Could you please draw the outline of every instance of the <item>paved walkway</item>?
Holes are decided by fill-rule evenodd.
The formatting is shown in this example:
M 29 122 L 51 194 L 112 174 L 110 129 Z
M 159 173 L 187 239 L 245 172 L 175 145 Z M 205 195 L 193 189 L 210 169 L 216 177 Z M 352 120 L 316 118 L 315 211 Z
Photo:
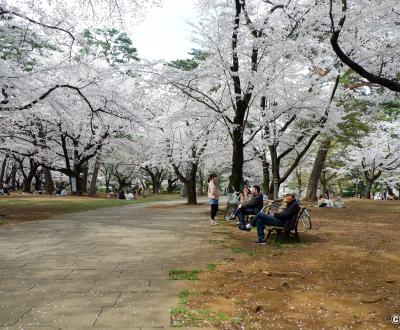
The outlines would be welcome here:
M 220 237 L 218 226 L 207 226 L 206 205 L 193 207 L 168 203 L 161 203 L 157 205 L 141 204 L 96 210 L 83 213 L 66 215 L 52 221 L 40 221 L 0 227 L 0 329 L 60 329 L 100 327 L 119 329 L 126 328 L 133 329 L 166 328 L 170 326 L 169 309 L 176 306 L 178 291 L 185 285 L 180 281 L 168 281 L 168 271 L 175 268 L 192 269 L 223 259 L 225 252 L 219 250 L 208 241 Z

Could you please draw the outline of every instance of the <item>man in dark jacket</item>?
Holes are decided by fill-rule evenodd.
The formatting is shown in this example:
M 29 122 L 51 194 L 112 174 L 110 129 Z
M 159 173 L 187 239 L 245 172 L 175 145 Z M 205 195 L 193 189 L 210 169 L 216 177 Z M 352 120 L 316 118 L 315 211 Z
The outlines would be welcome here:
M 249 201 L 238 206 L 238 208 L 235 214 L 239 219 L 239 223 L 238 228 L 242 230 L 246 230 L 245 217 L 245 215 L 254 215 L 261 211 L 261 210 L 263 206 L 263 196 L 260 191 L 260 186 L 256 185 L 255 185 L 251 188 L 251 192 L 253 196 Z
M 258 240 L 254 243 L 259 244 L 266 244 L 264 237 L 264 226 L 275 226 L 282 227 L 286 230 L 291 230 L 295 219 L 300 209 L 299 203 L 295 200 L 295 194 L 286 194 L 285 198 L 286 202 L 286 207 L 281 212 L 274 214 L 267 214 L 260 212 L 257 213 L 254 221 L 256 225 L 257 229 Z

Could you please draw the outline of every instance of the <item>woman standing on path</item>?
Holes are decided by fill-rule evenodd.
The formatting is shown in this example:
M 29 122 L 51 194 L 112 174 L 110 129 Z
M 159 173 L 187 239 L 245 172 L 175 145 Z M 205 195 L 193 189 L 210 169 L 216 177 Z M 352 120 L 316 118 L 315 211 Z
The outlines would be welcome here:
M 211 174 L 208 180 L 208 192 L 207 192 L 209 200 L 209 203 L 211 207 L 211 218 L 209 222 L 210 225 L 215 225 L 217 224 L 215 220 L 214 219 L 218 211 L 218 204 L 220 193 L 216 185 L 217 179 L 217 175 L 215 174 Z

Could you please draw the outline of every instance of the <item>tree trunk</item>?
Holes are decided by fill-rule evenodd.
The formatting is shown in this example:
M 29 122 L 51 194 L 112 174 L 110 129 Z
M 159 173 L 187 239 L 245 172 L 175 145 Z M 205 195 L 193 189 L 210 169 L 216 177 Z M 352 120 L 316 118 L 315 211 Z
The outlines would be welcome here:
M 241 126 L 233 131 L 233 137 L 232 144 L 233 142 L 232 165 L 232 170 L 230 178 L 229 187 L 230 192 L 236 191 L 240 191 L 241 186 L 243 181 L 243 173 L 244 155 L 243 148 L 244 150 L 243 142 L 243 138 Z
M 168 178 L 167 181 L 168 182 L 167 191 L 168 193 L 172 193 L 173 191 L 173 183 L 171 178 Z
M 386 185 L 388 192 L 388 196 L 394 197 L 396 199 L 399 197 L 394 193 L 393 189 L 390 185 L 386 184 Z
M 69 172 L 71 173 L 69 177 L 71 186 L 71 194 L 74 195 L 81 196 L 82 194 L 82 181 L 81 174 L 82 170 L 79 164 L 74 164 L 73 171 Z M 76 186 L 76 190 L 74 193 L 73 189 L 72 178 L 73 177 L 75 178 Z
M 191 180 L 186 184 L 185 184 L 187 187 L 187 200 L 188 204 L 192 205 L 196 205 L 197 203 L 197 199 L 196 184 L 196 180 Z
M 42 189 L 42 179 L 41 174 L 37 173 L 38 174 L 34 175 L 35 181 L 35 191 L 41 191 Z
M 105 177 L 107 178 L 105 178 L 106 189 L 106 193 L 110 193 L 110 178 Z
M 97 154 L 93 168 L 93 171 L 91 180 L 90 185 L 89 196 L 94 197 L 96 196 L 97 190 L 97 180 L 100 164 L 100 156 L 101 155 Z
M 279 198 L 280 179 L 280 175 L 279 170 L 280 162 L 278 158 L 276 145 L 271 145 L 269 147 L 271 159 L 272 180 L 270 183 L 270 187 L 268 195 L 269 198 L 275 200 Z
M 17 164 L 14 162 L 12 166 L 11 173 L 11 181 L 10 190 L 14 191 L 16 190 L 16 186 L 17 180 L 16 181 L 17 168 Z
M 300 199 L 301 198 L 302 188 L 302 177 L 301 173 L 297 168 L 295 172 L 297 181 L 298 198 Z
M 317 195 L 318 186 L 318 182 L 325 164 L 326 159 L 329 149 L 331 141 L 330 139 L 326 139 L 322 141 L 319 147 L 313 166 L 308 183 L 306 193 L 305 200 L 314 202 L 317 201 L 318 196 Z
M 264 159 L 263 158 L 262 163 L 263 176 L 262 189 L 263 191 L 268 194 L 269 191 L 270 181 L 269 163 Z
M 371 193 L 373 182 L 374 181 L 370 180 L 367 179 L 366 189 L 366 193 L 365 195 L 367 199 L 371 199 Z
M 20 173 L 22 174 L 23 178 L 23 192 L 26 193 L 31 193 L 31 189 L 32 181 L 37 172 L 38 165 L 37 165 L 31 157 L 29 160 L 29 168 L 27 169 L 27 173 L 25 172 L 24 163 L 24 159 L 18 159 L 16 158 L 17 163 L 18 161 Z
M 175 184 L 176 180 L 177 181 L 176 177 L 175 179 L 172 179 L 170 176 L 168 179 L 168 187 L 167 189 L 168 193 L 173 193 Z
M 371 170 L 365 170 L 364 172 L 364 176 L 366 180 L 366 197 L 367 199 L 371 199 L 371 193 L 372 187 L 374 183 L 380 176 L 382 172 L 380 171 L 379 170 L 376 174 L 375 171 L 375 169 Z
M 192 164 L 192 165 L 189 172 L 188 179 L 186 183 L 187 187 L 187 194 L 188 192 L 187 198 L 188 204 L 192 205 L 196 205 L 197 204 L 197 200 L 196 181 L 198 165 L 196 164 Z
M 144 193 L 147 187 L 146 186 L 145 182 L 142 180 L 140 180 L 140 181 L 142 188 L 142 192 Z
M 46 194 L 51 195 L 54 193 L 54 183 L 52 177 L 52 175 L 50 169 L 44 168 L 45 189 L 46 193 Z
M 82 180 L 79 174 L 81 173 L 78 172 L 76 176 L 76 194 L 77 196 L 81 196 L 83 191 L 82 190 Z
M 152 180 L 153 188 L 153 193 L 156 194 L 160 194 L 161 192 L 161 185 L 163 178 L 163 171 L 159 172 L 156 172 L 154 176 L 151 176 Z
M 151 176 L 152 181 L 153 191 L 154 194 L 158 194 L 159 192 L 158 182 L 156 177 L 155 176 Z
M 326 173 L 323 171 L 320 176 L 321 188 L 323 196 L 324 195 L 328 193 L 327 186 Z
M 355 187 L 355 198 L 358 198 L 359 192 L 359 180 L 357 179 Z
M 4 179 L 6 168 L 8 157 L 9 156 L 5 155 L 2 163 L 0 175 L 0 189 L 3 189 L 4 181 Z
M 33 178 L 33 175 L 30 175 L 30 174 L 24 178 L 23 183 L 23 192 L 26 193 L 31 193 L 31 186 Z
M 88 163 L 86 163 L 83 168 L 82 174 L 81 185 L 81 191 L 83 194 L 87 194 L 88 192 L 87 188 L 88 186 L 88 172 L 89 168 L 88 167 Z

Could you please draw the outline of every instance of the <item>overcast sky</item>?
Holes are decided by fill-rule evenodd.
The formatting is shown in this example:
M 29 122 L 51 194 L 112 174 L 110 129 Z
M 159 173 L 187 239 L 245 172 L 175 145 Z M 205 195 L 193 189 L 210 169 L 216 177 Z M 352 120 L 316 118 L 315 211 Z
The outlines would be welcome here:
M 139 53 L 139 57 L 150 59 L 160 59 L 171 60 L 179 58 L 189 58 L 187 54 L 194 46 L 190 40 L 190 26 L 186 23 L 187 21 L 194 22 L 196 18 L 195 4 L 197 0 L 164 0 L 164 5 L 160 8 L 151 8 L 147 14 L 143 22 L 136 26 L 133 32 L 133 42 Z

